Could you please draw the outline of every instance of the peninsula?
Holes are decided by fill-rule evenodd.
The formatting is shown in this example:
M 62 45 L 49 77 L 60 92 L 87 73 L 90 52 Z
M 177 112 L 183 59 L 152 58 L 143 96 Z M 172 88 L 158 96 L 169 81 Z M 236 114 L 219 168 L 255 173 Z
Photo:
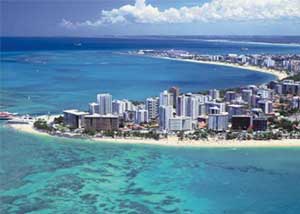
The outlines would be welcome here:
M 300 90 L 299 55 L 287 56 L 250 55 L 240 56 L 236 55 L 222 56 L 197 55 L 182 51 L 169 50 L 165 51 L 141 50 L 129 53 L 153 57 L 165 58 L 175 60 L 183 60 L 188 62 L 209 63 L 225 66 L 233 66 L 242 68 L 268 72 L 277 76 L 278 80 L 257 86 L 251 85 L 239 88 L 221 90 L 213 89 L 206 92 L 190 93 L 181 93 L 179 88 L 174 86 L 162 92 L 157 96 L 148 98 L 143 102 L 131 101 L 126 99 L 120 100 L 113 99 L 112 95 L 108 93 L 97 94 L 96 102 L 89 103 L 87 112 L 74 109 L 64 110 L 62 115 L 53 116 L 49 115 L 34 118 L 28 117 L 14 117 L 8 121 L 9 125 L 18 130 L 32 133 L 77 138 L 84 138 L 96 141 L 101 141 L 129 143 L 140 143 L 176 146 L 198 146 L 203 147 L 212 146 L 216 147 L 287 146 L 300 146 Z

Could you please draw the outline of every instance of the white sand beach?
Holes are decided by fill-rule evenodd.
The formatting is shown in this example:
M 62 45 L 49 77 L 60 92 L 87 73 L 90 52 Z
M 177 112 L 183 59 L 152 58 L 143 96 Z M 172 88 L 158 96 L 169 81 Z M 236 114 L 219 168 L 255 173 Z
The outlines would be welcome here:
M 155 140 L 148 139 L 128 138 L 127 139 L 123 138 L 110 138 L 106 137 L 102 138 L 90 138 L 90 140 L 101 143 L 102 142 L 112 143 L 127 144 L 145 144 L 165 146 L 182 147 L 207 147 L 224 148 L 257 147 L 300 147 L 300 139 L 294 140 L 295 139 L 281 140 L 264 140 L 260 141 L 256 140 L 245 141 L 231 140 L 218 140 L 214 139 L 204 140 L 189 140 L 179 141 L 177 137 L 172 136 L 167 139 Z M 34 129 L 32 124 L 10 124 L 9 126 L 15 130 L 28 133 L 53 137 L 53 136 L 47 133 Z
M 288 77 L 287 73 L 283 71 L 279 71 L 274 69 L 262 68 L 256 66 L 246 65 L 242 65 L 230 63 L 221 62 L 213 61 L 203 61 L 199 60 L 183 59 L 178 58 L 162 57 L 154 57 L 156 58 L 172 60 L 179 61 L 194 63 L 204 64 L 208 64 L 221 66 L 225 66 L 237 68 L 241 69 L 255 71 L 270 74 L 276 76 L 278 80 L 281 80 L 287 77 Z

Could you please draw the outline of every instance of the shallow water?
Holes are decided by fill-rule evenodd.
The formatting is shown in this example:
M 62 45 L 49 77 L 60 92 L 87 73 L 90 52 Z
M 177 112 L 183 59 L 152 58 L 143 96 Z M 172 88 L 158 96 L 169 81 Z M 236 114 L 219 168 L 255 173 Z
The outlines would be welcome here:
M 1 127 L 1 191 L 0 196 L 2 213 L 132 213 L 297 213 L 300 209 L 300 182 L 300 149 L 296 148 L 223 149 L 197 148 L 173 148 L 156 146 L 126 145 L 103 143 L 94 143 L 88 141 L 50 137 L 41 137 L 18 133 L 13 130 Z

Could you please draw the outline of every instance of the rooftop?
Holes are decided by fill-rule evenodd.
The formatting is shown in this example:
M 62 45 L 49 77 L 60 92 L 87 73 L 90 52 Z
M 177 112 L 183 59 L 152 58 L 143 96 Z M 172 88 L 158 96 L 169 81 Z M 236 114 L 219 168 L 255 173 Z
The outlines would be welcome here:
M 109 114 L 105 115 L 95 114 L 88 114 L 90 115 L 86 115 L 85 118 L 118 118 L 118 116 L 117 115 Z
M 90 114 L 87 112 L 80 111 L 76 109 L 71 109 L 69 110 L 64 110 L 63 113 L 73 114 L 74 115 L 78 116 Z

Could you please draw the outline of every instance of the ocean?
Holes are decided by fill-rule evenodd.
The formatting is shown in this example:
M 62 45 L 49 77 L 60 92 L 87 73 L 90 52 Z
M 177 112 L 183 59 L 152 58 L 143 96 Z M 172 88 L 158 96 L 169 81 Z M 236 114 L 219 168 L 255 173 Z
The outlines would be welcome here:
M 188 213 L 300 213 L 300 188 L 299 184 L 300 148 L 241 148 L 237 149 L 189 148 L 172 148 L 160 146 L 134 145 L 122 145 L 110 143 L 94 143 L 89 141 L 39 136 L 21 133 L 6 127 L 2 121 L 0 127 L 0 168 L 0 213 Z M 206 41 L 191 38 L 150 38 L 1 38 L 1 110 L 36 115 L 51 113 L 58 113 L 67 108 L 76 108 L 87 109 L 87 103 L 95 100 L 98 92 L 110 92 L 114 98 L 127 98 L 133 100 L 143 100 L 149 96 L 156 96 L 161 91 L 175 85 L 180 87 L 184 93 L 202 91 L 212 88 L 225 88 L 264 83 L 274 79 L 273 75 L 233 68 L 149 58 L 123 54 L 129 50 L 144 49 L 177 49 L 204 54 L 251 53 L 300 54 L 300 46 L 288 44 L 284 45 L 250 42 Z

